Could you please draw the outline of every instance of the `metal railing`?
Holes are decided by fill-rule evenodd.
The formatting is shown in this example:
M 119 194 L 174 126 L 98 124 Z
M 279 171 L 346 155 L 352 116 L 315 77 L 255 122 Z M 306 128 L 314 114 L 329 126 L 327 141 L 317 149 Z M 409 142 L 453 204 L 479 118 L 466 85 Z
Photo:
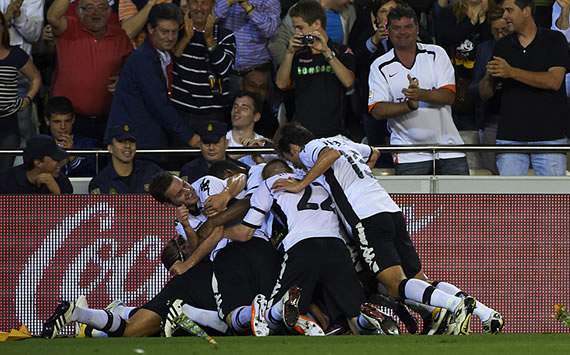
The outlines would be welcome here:
M 527 153 L 570 153 L 570 145 L 424 145 L 392 146 L 374 146 L 382 152 L 431 152 L 434 156 L 442 152 L 491 152 L 506 153 L 510 152 Z M 137 149 L 137 155 L 158 154 L 187 154 L 196 155 L 200 153 L 200 149 L 196 148 L 170 148 L 168 149 Z M 226 151 L 230 154 L 250 154 L 254 153 L 269 154 L 275 154 L 274 148 L 250 147 L 229 147 Z M 99 172 L 99 158 L 111 154 L 105 149 L 69 149 L 69 153 L 83 156 L 90 155 L 95 155 L 96 159 L 96 171 Z M 1 149 L 0 155 L 12 155 L 19 156 L 23 155 L 23 149 Z M 434 162 L 434 172 L 435 170 L 435 160 Z

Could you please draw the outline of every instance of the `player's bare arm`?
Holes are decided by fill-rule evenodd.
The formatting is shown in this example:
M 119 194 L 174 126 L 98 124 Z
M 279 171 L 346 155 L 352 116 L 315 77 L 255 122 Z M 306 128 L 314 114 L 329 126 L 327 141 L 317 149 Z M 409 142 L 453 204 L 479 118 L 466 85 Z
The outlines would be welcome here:
M 204 214 L 207 216 L 212 216 L 217 214 L 223 211 L 227 208 L 227 205 L 231 199 L 236 197 L 246 186 L 247 178 L 245 174 L 237 174 L 228 178 L 227 186 L 222 193 L 217 194 L 211 196 L 206 199 L 204 206 Z
M 182 262 L 180 261 L 175 262 L 169 270 L 171 274 L 176 275 L 180 275 L 184 273 L 196 265 L 213 250 L 218 243 L 223 237 L 224 231 L 223 227 L 216 227 L 213 231 L 194 251 L 189 258 Z
M 327 171 L 334 163 L 340 157 L 340 153 L 336 150 L 331 148 L 324 148 L 319 154 L 319 156 L 315 164 L 308 172 L 302 180 L 288 179 L 282 179 L 278 180 L 273 184 L 272 189 L 278 191 L 287 191 L 296 193 L 302 191 L 312 182 Z
M 241 220 L 245 215 L 250 206 L 249 197 L 244 199 L 235 201 L 231 206 L 224 211 L 211 217 L 202 225 L 198 231 L 198 236 L 200 240 L 207 238 L 212 232 L 215 227 L 228 225 L 232 222 Z

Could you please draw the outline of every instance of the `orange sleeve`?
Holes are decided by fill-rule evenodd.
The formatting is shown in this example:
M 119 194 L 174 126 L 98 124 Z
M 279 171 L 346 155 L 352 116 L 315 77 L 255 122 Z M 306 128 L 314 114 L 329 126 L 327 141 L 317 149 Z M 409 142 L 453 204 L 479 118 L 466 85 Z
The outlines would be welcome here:
M 119 21 L 121 22 L 130 18 L 134 16 L 138 13 L 138 10 L 135 4 L 130 0 L 120 0 L 119 2 L 119 6 L 118 13 Z
M 454 93 L 456 93 L 456 86 L 453 84 L 449 84 L 447 85 L 443 85 L 445 86 L 438 88 L 441 89 L 446 89 Z

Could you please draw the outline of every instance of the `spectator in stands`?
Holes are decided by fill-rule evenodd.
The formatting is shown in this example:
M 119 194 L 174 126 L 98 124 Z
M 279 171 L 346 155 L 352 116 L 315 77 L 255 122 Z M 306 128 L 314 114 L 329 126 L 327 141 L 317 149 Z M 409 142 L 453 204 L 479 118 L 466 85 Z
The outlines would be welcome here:
M 45 108 L 45 119 L 51 135 L 55 140 L 58 146 L 66 150 L 73 149 L 90 149 L 97 148 L 97 141 L 92 138 L 87 138 L 73 132 L 73 128 L 75 121 L 75 114 L 73 106 L 70 100 L 65 97 L 53 97 L 49 99 Z M 96 160 L 94 155 L 86 156 L 69 156 L 67 164 L 62 167 L 62 172 L 69 177 L 91 177 L 95 175 L 96 171 Z
M 89 192 L 92 194 L 119 194 L 142 193 L 148 192 L 148 186 L 154 175 L 162 170 L 158 166 L 151 162 L 146 160 L 135 160 L 135 156 L 137 147 L 136 138 L 136 133 L 126 124 L 109 128 L 109 140 L 107 148 L 111 155 L 111 163 L 101 171 L 98 175 L 93 178 L 89 184 Z
M 452 120 L 451 107 L 455 97 L 455 84 L 453 67 L 444 49 L 435 45 L 417 43 L 418 23 L 414 10 L 405 4 L 391 10 L 388 15 L 388 28 L 389 38 L 394 48 L 376 60 L 371 67 L 369 83 L 370 88 L 369 109 L 375 119 L 386 120 L 391 134 L 390 143 L 394 145 L 433 144 L 446 145 L 464 144 Z M 439 153 L 435 156 L 430 153 L 395 153 L 396 174 L 405 175 L 456 174 L 470 174 L 464 153 Z
M 559 31 L 564 34 L 564 35 L 570 47 L 570 0 L 558 0 L 553 4 L 552 17 L 552 30 Z M 565 81 L 566 87 L 566 95 L 570 98 L 570 74 L 566 73 Z M 567 137 L 570 137 L 570 120 L 567 120 Z M 569 164 L 570 162 L 570 154 L 568 154 Z
M 198 157 L 184 165 L 180 170 L 179 176 L 184 180 L 191 183 L 208 174 L 208 170 L 213 162 L 224 160 L 231 160 L 237 163 L 238 165 L 246 167 L 245 165 L 236 160 L 232 159 L 227 156 L 226 151 L 228 144 L 226 137 L 227 131 L 227 125 L 224 123 L 216 121 L 212 121 L 200 130 L 200 144 L 201 156 Z
M 255 124 L 260 121 L 262 105 L 259 97 L 251 92 L 241 92 L 236 97 L 233 104 L 231 115 L 232 129 L 227 132 L 226 139 L 229 147 L 242 147 L 247 146 L 258 147 L 262 147 L 271 142 L 267 138 L 255 132 Z M 231 154 L 231 158 L 236 159 L 249 166 L 255 165 L 265 161 L 260 154 L 244 155 Z
M 229 78 L 235 57 L 235 41 L 233 33 L 216 22 L 213 13 L 214 0 L 189 0 L 189 13 L 184 18 L 184 34 L 176 47 L 175 53 L 176 57 L 174 68 L 172 99 L 180 114 L 188 119 L 194 126 L 203 125 L 212 120 L 227 122 L 229 117 L 231 101 L 229 90 Z
M 144 29 L 147 22 L 150 11 L 154 5 L 166 2 L 172 2 L 169 0 L 118 0 L 118 17 L 122 28 L 129 37 L 133 40 L 133 44 L 137 47 L 143 43 L 145 38 L 145 33 Z
M 130 40 L 123 30 L 116 24 L 110 21 L 111 10 L 106 0 L 80 0 L 77 9 L 77 16 L 65 15 L 70 4 L 69 0 L 54 0 L 47 13 L 48 21 L 51 25 L 56 38 L 57 66 L 53 85 L 52 96 L 64 96 L 69 98 L 74 104 L 77 116 L 75 126 L 77 133 L 87 137 L 94 138 L 101 143 L 105 129 L 115 84 L 121 68 L 126 58 L 132 52 L 132 46 Z
M 32 44 L 39 40 L 42 31 L 44 16 L 44 2 L 41 0 L 0 0 L 0 9 L 5 15 L 10 34 L 10 45 L 14 47 L 19 47 L 29 55 L 32 53 Z M 19 130 L 22 145 L 31 137 L 39 133 L 39 124 L 37 116 L 34 113 L 33 103 L 18 111 Z M 24 76 L 18 76 L 18 88 L 20 96 L 25 96 L 29 90 L 32 83 Z
M 221 20 L 224 27 L 234 33 L 236 45 L 237 53 L 234 66 L 234 72 L 231 78 L 231 91 L 235 92 L 239 91 L 242 76 L 249 71 L 257 67 L 271 67 L 271 56 L 267 47 L 268 41 L 276 32 L 280 22 L 280 15 L 281 9 L 279 0 L 216 0 L 215 9 L 215 15 Z
M 498 145 L 520 144 L 525 145 L 552 145 L 567 144 L 566 132 L 568 107 L 564 83 L 564 78 L 568 61 L 568 45 L 563 35 L 559 32 L 537 27 L 533 17 L 533 0 L 505 0 L 500 3 L 505 12 L 504 18 L 513 28 L 514 32 L 497 42 L 492 59 L 487 65 L 487 72 L 480 85 L 481 98 L 488 99 L 494 95 L 497 81 L 502 84 L 501 101 L 501 111 L 496 141 Z M 497 155 L 497 167 L 501 175 L 527 175 L 531 164 L 536 175 L 556 176 L 565 175 L 567 162 L 565 154 L 547 153 L 502 153 Z
M 313 0 L 301 0 L 289 12 L 296 30 L 289 40 L 289 46 L 276 76 L 276 85 L 282 90 L 288 90 L 295 87 L 295 109 L 294 118 L 318 137 L 324 137 L 344 133 L 346 109 L 348 102 L 346 92 L 352 88 L 354 81 L 354 55 L 348 47 L 330 41 L 325 29 L 327 19 L 324 10 L 320 4 Z
M 327 34 L 336 44 L 348 45 L 349 36 L 356 20 L 356 12 L 352 4 L 347 0 L 312 0 L 321 4 L 324 10 L 327 20 L 323 27 Z M 297 31 L 292 21 L 291 10 L 296 6 L 292 6 L 289 10 L 288 14 L 283 20 L 277 31 L 276 35 L 272 38 L 269 47 L 275 67 L 279 67 L 284 59 L 289 46 L 290 37 Z
M 552 25 L 551 30 L 558 31 L 564 34 L 566 40 L 570 45 L 570 0 L 558 0 L 553 4 L 552 17 Z M 566 94 L 570 96 L 570 76 L 567 72 L 566 77 Z
M 10 40 L 10 25 L 0 11 L 0 59 L 0 87 L 2 87 L 0 94 L 0 148 L 10 148 L 15 149 L 20 147 L 20 135 L 17 116 L 19 111 L 26 109 L 31 104 L 33 99 L 38 92 L 41 85 L 41 77 L 30 56 L 21 48 L 16 46 L 12 47 Z M 21 97 L 18 91 L 18 76 L 20 73 L 29 80 L 30 85 L 25 93 L 25 96 Z M 0 156 L 0 171 L 7 169 L 13 164 L 13 157 L 9 156 Z
M 475 102 L 473 96 L 469 94 L 469 85 L 472 79 L 476 56 L 476 51 L 479 44 L 492 39 L 487 13 L 489 5 L 494 5 L 494 0 L 459 0 L 452 4 L 447 0 L 437 0 L 434 6 L 434 19 L 436 42 L 448 52 L 455 70 L 456 92 L 456 98 L 452 108 L 453 119 L 464 141 L 469 144 L 479 144 L 475 113 Z M 469 165 L 474 168 L 481 165 L 478 159 L 478 155 L 474 153 L 467 153 Z
M 53 138 L 45 135 L 38 135 L 29 139 L 23 155 L 24 164 L 9 169 L 0 174 L 0 194 L 52 194 L 56 195 L 73 193 L 73 188 L 70 181 L 64 174 L 60 174 L 60 169 L 65 163 L 68 155 L 65 151 L 58 147 Z
M 500 114 L 500 93 L 485 102 L 481 102 L 481 97 L 479 93 L 479 85 L 486 72 L 486 65 L 492 58 L 494 48 L 497 41 L 502 38 L 511 33 L 511 29 L 503 16 L 504 10 L 499 6 L 495 6 L 488 11 L 487 17 L 490 23 L 493 39 L 482 43 L 477 47 L 477 51 L 473 76 L 469 89 L 471 95 L 476 99 L 476 121 L 479 132 L 479 142 L 482 144 L 496 144 L 497 126 Z M 495 152 L 483 152 L 479 154 L 481 158 L 482 167 L 494 173 L 497 173 Z
M 389 142 L 389 133 L 386 126 L 386 121 L 375 120 L 366 110 L 369 93 L 368 80 L 371 65 L 374 60 L 388 51 L 392 46 L 388 39 L 387 18 L 389 11 L 399 5 L 405 3 L 400 0 L 378 0 L 372 2 L 369 14 L 357 20 L 359 31 L 351 33 L 351 47 L 354 51 L 356 60 L 356 89 L 355 96 L 356 104 L 353 108 L 353 113 L 357 115 L 361 119 L 368 144 L 373 146 L 384 145 Z M 391 154 L 383 154 L 376 166 L 393 166 Z
M 242 83 L 241 90 L 255 94 L 260 100 L 262 105 L 261 116 L 260 120 L 256 124 L 256 132 L 257 132 L 266 137 L 273 137 L 279 125 L 278 119 L 279 109 L 282 101 L 274 87 L 271 70 L 270 68 L 257 68 L 244 75 Z
M 113 100 L 108 127 L 128 125 L 137 130 L 137 142 L 139 148 L 160 148 L 182 144 L 194 145 L 198 143 L 199 138 L 183 118 L 178 115 L 174 106 L 170 100 L 172 84 L 172 58 L 170 52 L 176 44 L 179 28 L 182 23 L 182 15 L 176 4 L 167 4 L 154 5 L 150 12 L 147 27 L 148 34 L 143 44 L 133 52 L 127 61 L 122 71 Z M 110 138 L 107 133 L 108 142 Z

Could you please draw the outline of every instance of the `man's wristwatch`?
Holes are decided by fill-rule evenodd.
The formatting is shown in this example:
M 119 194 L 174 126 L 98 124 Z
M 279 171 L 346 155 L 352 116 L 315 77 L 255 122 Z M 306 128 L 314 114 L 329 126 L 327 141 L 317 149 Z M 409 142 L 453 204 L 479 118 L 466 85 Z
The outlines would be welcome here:
M 336 56 L 335 52 L 331 50 L 329 54 L 327 56 L 325 53 L 324 57 L 327 62 L 329 62 L 335 58 Z

